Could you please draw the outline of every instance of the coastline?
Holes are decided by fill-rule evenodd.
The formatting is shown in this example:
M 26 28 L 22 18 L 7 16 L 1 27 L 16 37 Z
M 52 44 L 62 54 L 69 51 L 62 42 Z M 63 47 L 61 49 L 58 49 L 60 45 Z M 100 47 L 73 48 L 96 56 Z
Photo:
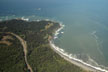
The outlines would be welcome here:
M 49 41 L 49 43 L 51 47 L 52 50 L 54 51 L 67 61 L 75 65 L 84 69 L 88 71 L 99 72 L 108 72 L 108 71 L 99 67 L 92 66 L 91 64 L 88 64 L 81 60 L 76 58 L 72 57 L 72 54 L 69 54 L 65 52 L 65 51 L 54 44 L 53 39 Z M 59 38 L 57 37 L 59 33 L 64 27 L 64 25 L 60 23 L 60 28 L 58 28 L 55 32 L 53 37 L 54 39 Z
M 63 58 L 67 61 L 75 65 L 88 71 L 99 72 L 108 72 L 107 70 L 97 67 L 91 65 L 86 63 L 83 61 L 79 59 L 72 57 L 72 55 L 67 53 L 61 48 L 60 48 L 54 44 L 53 39 L 59 38 L 58 37 L 59 33 L 64 27 L 65 26 L 61 23 L 58 24 L 60 24 L 60 28 L 59 28 L 54 32 L 54 36 L 51 37 L 54 38 L 50 40 L 49 43 L 51 47 L 52 50 L 53 48 L 53 52 L 54 51 Z M 27 19 L 20 18 L 22 19 L 20 20 L 29 21 L 29 19 L 25 20 Z M 45 21 L 49 21 L 51 20 L 45 19 Z M 38 19 L 37 22 L 39 21 Z M 41 21 L 41 20 L 40 19 L 40 21 Z

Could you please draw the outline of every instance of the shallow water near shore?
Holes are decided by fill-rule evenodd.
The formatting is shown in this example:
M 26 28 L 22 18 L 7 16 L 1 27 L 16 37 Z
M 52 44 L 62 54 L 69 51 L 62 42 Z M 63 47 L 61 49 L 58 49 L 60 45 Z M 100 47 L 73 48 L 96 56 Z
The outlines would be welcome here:
M 73 57 L 80 59 L 86 62 L 95 66 L 101 66 L 103 69 L 103 66 L 108 67 L 108 37 L 108 19 L 107 21 L 108 15 L 108 1 L 106 0 L 71 0 L 67 1 L 63 0 L 57 1 L 58 0 L 52 1 L 46 0 L 44 3 L 42 0 L 38 1 L 39 0 L 35 1 L 31 0 L 31 2 L 33 4 L 28 7 L 29 2 L 22 1 L 21 6 L 18 7 L 17 2 L 12 2 L 10 1 L 8 5 L 7 3 L 7 7 L 4 7 L 5 3 L 5 1 L 1 1 L 0 8 L 1 8 L 0 13 L 0 21 L 5 20 L 16 18 L 28 18 L 31 20 L 35 20 L 50 19 L 56 21 L 60 21 L 66 26 L 60 31 L 63 32 L 59 34 L 57 39 L 53 40 L 57 47 L 58 46 L 63 49 L 68 53 L 73 55 Z M 17 5 L 13 7 L 12 4 L 16 4 Z M 3 4 L 4 2 L 4 6 Z M 24 4 L 25 2 L 25 6 Z M 9 5 L 10 4 L 12 5 Z M 15 8 L 16 7 L 18 8 Z

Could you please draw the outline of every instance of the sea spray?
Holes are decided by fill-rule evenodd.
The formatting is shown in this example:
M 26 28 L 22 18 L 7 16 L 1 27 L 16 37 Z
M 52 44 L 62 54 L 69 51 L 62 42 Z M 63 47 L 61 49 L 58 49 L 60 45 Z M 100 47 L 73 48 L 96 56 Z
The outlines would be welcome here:
M 29 18 L 26 18 L 22 17 L 21 20 L 28 21 L 29 21 Z
M 63 29 L 65 25 L 62 24 L 62 22 L 60 23 L 60 27 L 56 32 L 55 30 L 54 39 L 58 38 L 59 32 Z M 62 33 L 64 33 L 63 31 Z
M 94 66 L 85 62 L 82 60 L 76 58 L 72 56 L 73 55 L 66 52 L 65 51 L 54 44 L 53 39 L 52 41 L 51 39 L 50 44 L 53 49 L 61 54 L 62 54 L 62 56 L 66 57 L 71 60 L 73 60 L 79 63 L 92 69 L 99 72 L 108 72 L 108 71 L 99 67 Z M 60 25 L 61 27 L 57 30 L 56 31 L 54 35 L 54 39 L 58 38 L 58 36 L 60 33 L 60 32 L 64 27 L 64 26 L 61 22 Z

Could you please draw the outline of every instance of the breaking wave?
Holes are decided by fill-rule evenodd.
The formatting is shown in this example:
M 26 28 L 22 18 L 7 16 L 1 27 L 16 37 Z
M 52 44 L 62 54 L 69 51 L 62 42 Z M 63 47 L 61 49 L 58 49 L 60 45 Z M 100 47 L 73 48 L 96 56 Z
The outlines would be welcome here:
M 86 66 L 94 69 L 100 72 L 108 72 L 108 71 L 99 67 L 97 67 L 90 64 L 89 64 L 83 61 L 83 60 L 77 58 L 76 55 L 70 54 L 64 50 L 64 49 L 60 48 L 54 44 L 53 40 L 50 41 L 50 44 L 53 48 L 54 49 L 59 52 L 59 53 L 62 54 L 63 56 L 66 56 L 68 59 L 73 60 L 79 63 L 80 63 L 87 66 Z M 6 17 L 2 17 L 0 18 L 0 21 L 4 21 L 4 20 L 16 19 L 19 18 L 25 21 L 30 21 L 30 18 L 29 17 L 24 17 L 25 16 L 17 17 L 15 16 L 13 18 L 8 17 L 7 15 Z M 60 32 L 66 26 L 62 24 L 62 22 L 60 22 L 60 25 L 61 27 L 58 30 L 56 30 L 56 32 L 54 33 L 54 38 L 53 39 L 57 39 L 59 34 L 63 34 L 64 32 Z M 40 19 L 37 19 L 36 17 L 35 21 L 41 21 L 42 19 L 40 18 Z M 45 21 L 53 21 L 53 20 L 50 19 L 45 19 Z M 96 33 L 95 31 L 92 33 L 93 36 Z M 98 39 L 98 37 L 97 36 L 95 36 L 96 39 Z M 90 58 L 90 60 L 94 61 Z M 33 19 L 35 16 L 33 16 Z M 55 21 L 55 20 L 54 21 Z
M 85 66 L 90 67 L 88 68 L 95 70 L 93 71 L 104 72 L 108 72 L 107 70 L 97 66 L 94 66 L 83 61 L 83 60 L 76 58 L 76 56 L 72 54 L 70 54 L 66 52 L 65 51 L 64 49 L 60 48 L 54 44 L 54 43 L 53 39 L 57 39 L 59 34 L 60 34 L 60 32 L 64 27 L 64 26 L 61 22 L 60 25 L 61 27 L 57 30 L 56 31 L 54 35 L 54 37 L 50 42 L 51 47 L 56 51 L 63 55 L 65 57 L 69 59 L 70 60 L 76 61 L 77 62 Z M 93 59 L 89 58 L 91 61 L 95 61 Z M 92 33 L 95 34 L 97 32 Z M 98 65 L 97 62 L 96 64 Z M 64 33 L 63 31 L 62 33 Z
M 21 20 L 28 21 L 29 21 L 29 18 L 26 18 L 22 17 Z

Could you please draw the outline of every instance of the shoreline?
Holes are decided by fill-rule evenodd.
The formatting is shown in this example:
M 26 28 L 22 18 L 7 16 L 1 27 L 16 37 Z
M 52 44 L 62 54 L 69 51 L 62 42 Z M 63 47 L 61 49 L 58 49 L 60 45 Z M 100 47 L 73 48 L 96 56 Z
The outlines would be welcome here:
M 108 72 L 108 71 L 99 67 L 91 66 L 93 65 L 88 64 L 85 62 L 79 59 L 72 57 L 72 54 L 69 54 L 65 52 L 62 48 L 60 48 L 54 44 L 53 39 L 57 39 L 60 31 L 64 28 L 64 26 L 60 21 L 59 25 L 60 23 L 60 29 L 59 27 L 56 31 L 55 29 L 54 36 L 51 37 L 53 38 L 49 41 L 49 45 L 52 47 L 50 48 L 54 50 L 52 51 L 54 51 L 63 58 L 69 62 L 79 67 L 88 71 L 99 72 Z M 29 18 L 28 20 L 22 19 L 20 20 L 29 21 Z M 45 21 L 50 21 L 52 20 L 45 19 Z M 37 20 L 37 22 L 40 21 L 42 20 Z
M 63 58 L 69 62 L 79 67 L 88 71 L 99 72 L 108 72 L 108 71 L 99 67 L 92 66 L 92 65 L 85 62 L 79 59 L 72 57 L 72 54 L 69 54 L 65 53 L 65 51 L 54 44 L 53 40 L 52 38 L 49 42 L 49 43 L 51 47 L 52 50 L 53 48 L 53 52 L 54 51 L 58 54 Z M 64 25 L 60 23 L 60 28 L 58 28 L 55 32 L 53 37 L 54 39 L 59 38 L 57 37 L 59 33 L 64 27 Z

